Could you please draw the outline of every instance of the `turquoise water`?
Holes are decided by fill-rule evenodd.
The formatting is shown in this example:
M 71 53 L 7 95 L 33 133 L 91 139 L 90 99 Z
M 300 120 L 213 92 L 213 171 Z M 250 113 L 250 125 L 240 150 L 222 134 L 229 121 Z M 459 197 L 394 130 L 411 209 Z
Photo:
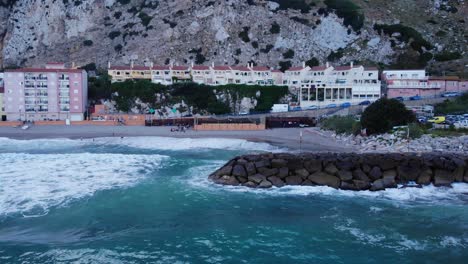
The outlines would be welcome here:
M 22 141 L 0 139 L 0 255 L 0 263 L 376 263 L 465 263 L 468 258 L 468 194 L 468 184 L 457 184 L 451 189 L 428 187 L 421 189 L 392 190 L 379 193 L 340 191 L 324 187 L 293 187 L 269 190 L 256 190 L 216 186 L 207 181 L 207 175 L 233 156 L 247 153 L 279 150 L 266 144 L 250 143 L 243 140 L 138 138 L 82 140 L 44 140 Z

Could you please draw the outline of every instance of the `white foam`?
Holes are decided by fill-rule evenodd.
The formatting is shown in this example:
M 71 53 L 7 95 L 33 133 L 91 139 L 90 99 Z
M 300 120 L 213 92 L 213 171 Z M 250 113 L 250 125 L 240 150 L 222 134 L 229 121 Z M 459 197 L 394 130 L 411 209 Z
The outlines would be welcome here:
M 89 153 L 71 154 L 41 154 L 5 153 L 0 155 L 0 203 L 0 216 L 15 213 L 22 213 L 26 216 L 38 216 L 46 214 L 51 207 L 65 204 L 70 201 L 93 195 L 96 191 L 133 186 L 146 176 L 145 170 L 155 169 L 166 156 L 154 155 L 93 154 Z
M 440 245 L 445 248 L 448 247 L 462 247 L 464 248 L 468 247 L 468 244 L 466 244 L 464 243 L 462 238 L 458 238 L 451 236 L 444 236 L 440 242 Z
M 68 148 L 80 146 L 85 144 L 85 141 L 66 139 L 43 139 L 23 140 L 19 140 L 1 137 L 0 138 L 0 152 L 24 152 L 42 150 L 51 150 Z
M 159 137 L 127 137 L 122 139 L 110 138 L 103 138 L 95 139 L 95 143 L 124 145 L 135 148 L 155 150 L 174 150 L 178 151 L 183 150 L 192 150 L 215 149 L 238 150 L 252 150 L 277 152 L 286 150 L 266 143 L 252 142 L 246 140 L 238 139 L 214 138 L 181 138 Z

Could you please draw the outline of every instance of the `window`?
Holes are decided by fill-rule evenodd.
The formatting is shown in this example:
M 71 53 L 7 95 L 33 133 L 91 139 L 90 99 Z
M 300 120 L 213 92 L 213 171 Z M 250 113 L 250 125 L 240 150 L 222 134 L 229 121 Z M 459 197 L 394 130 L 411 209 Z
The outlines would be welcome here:
M 75 110 L 78 110 L 79 108 L 76 104 L 74 107 Z
M 78 90 L 76 89 L 75 88 L 73 92 L 75 93 L 73 94 L 78 94 Z

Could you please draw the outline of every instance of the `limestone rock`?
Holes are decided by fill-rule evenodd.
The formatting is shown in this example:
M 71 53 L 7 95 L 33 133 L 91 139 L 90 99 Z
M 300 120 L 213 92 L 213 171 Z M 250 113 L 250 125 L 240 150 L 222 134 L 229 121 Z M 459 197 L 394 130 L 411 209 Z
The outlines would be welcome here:
M 285 180 L 286 184 L 291 185 L 300 185 L 302 182 L 303 181 L 301 177 L 297 176 L 289 176 L 285 178 Z
M 247 173 L 244 167 L 245 166 L 239 165 L 235 165 L 232 171 L 232 175 L 235 176 L 243 177 L 247 177 Z
M 349 171 L 344 170 L 340 170 L 339 172 L 338 170 L 338 177 L 343 181 L 347 181 L 352 180 L 353 177 L 351 172 Z
M 374 167 L 370 170 L 369 174 L 368 174 L 370 179 L 374 180 L 374 181 L 381 178 L 382 176 L 382 172 L 380 168 L 376 166 Z
M 287 161 L 283 159 L 273 159 L 271 162 L 272 169 L 273 168 L 279 168 L 286 167 L 287 165 Z
M 434 176 L 434 185 L 437 186 L 451 186 L 454 180 L 454 176 L 450 171 L 442 170 L 436 170 Z
M 277 176 L 270 176 L 272 177 L 268 177 L 268 181 L 270 181 L 273 185 L 273 186 L 277 187 L 281 187 L 285 186 L 285 184 L 282 179 Z
M 287 167 L 283 167 L 279 169 L 277 176 L 281 178 L 282 179 L 283 179 L 289 175 L 289 169 Z
M 296 175 L 301 177 L 301 178 L 305 179 L 309 176 L 309 172 L 305 169 L 304 168 L 300 169 L 296 169 L 295 172 Z
M 304 162 L 304 167 L 309 171 L 307 172 L 312 173 L 323 170 L 322 169 L 322 162 L 319 160 L 309 160 Z
M 258 184 L 264 180 L 266 180 L 266 177 L 264 175 L 258 174 L 254 174 L 256 175 L 250 176 L 249 175 L 248 180 L 257 184 Z
M 325 172 L 329 174 L 332 174 L 333 175 L 337 173 L 338 171 L 337 167 L 332 163 L 329 163 L 325 168 Z
M 322 172 L 316 172 L 308 177 L 308 178 L 310 181 L 319 185 L 324 185 L 338 189 L 340 186 L 340 180 L 338 177 Z
M 263 180 L 258 186 L 260 188 L 270 188 L 272 187 L 272 183 L 271 182 L 267 180 Z
M 255 165 L 251 162 L 249 162 L 245 164 L 245 168 L 248 176 L 250 176 L 256 174 L 257 171 L 256 170 Z

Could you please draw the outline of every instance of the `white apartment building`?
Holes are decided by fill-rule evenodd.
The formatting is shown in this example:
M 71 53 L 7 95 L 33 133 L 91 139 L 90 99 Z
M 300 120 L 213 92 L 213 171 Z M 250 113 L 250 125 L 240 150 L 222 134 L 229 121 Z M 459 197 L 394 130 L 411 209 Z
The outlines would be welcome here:
M 362 66 L 354 66 L 352 63 L 348 66 L 339 66 L 335 67 L 331 66 L 327 63 L 325 66 L 307 67 L 295 67 L 286 71 L 283 77 L 283 84 L 298 92 L 298 97 L 301 107 L 305 108 L 313 106 L 320 107 L 325 107 L 331 104 L 339 104 L 346 103 L 357 104 L 363 101 L 375 101 L 381 97 L 381 84 L 378 78 L 378 68 L 366 68 Z

